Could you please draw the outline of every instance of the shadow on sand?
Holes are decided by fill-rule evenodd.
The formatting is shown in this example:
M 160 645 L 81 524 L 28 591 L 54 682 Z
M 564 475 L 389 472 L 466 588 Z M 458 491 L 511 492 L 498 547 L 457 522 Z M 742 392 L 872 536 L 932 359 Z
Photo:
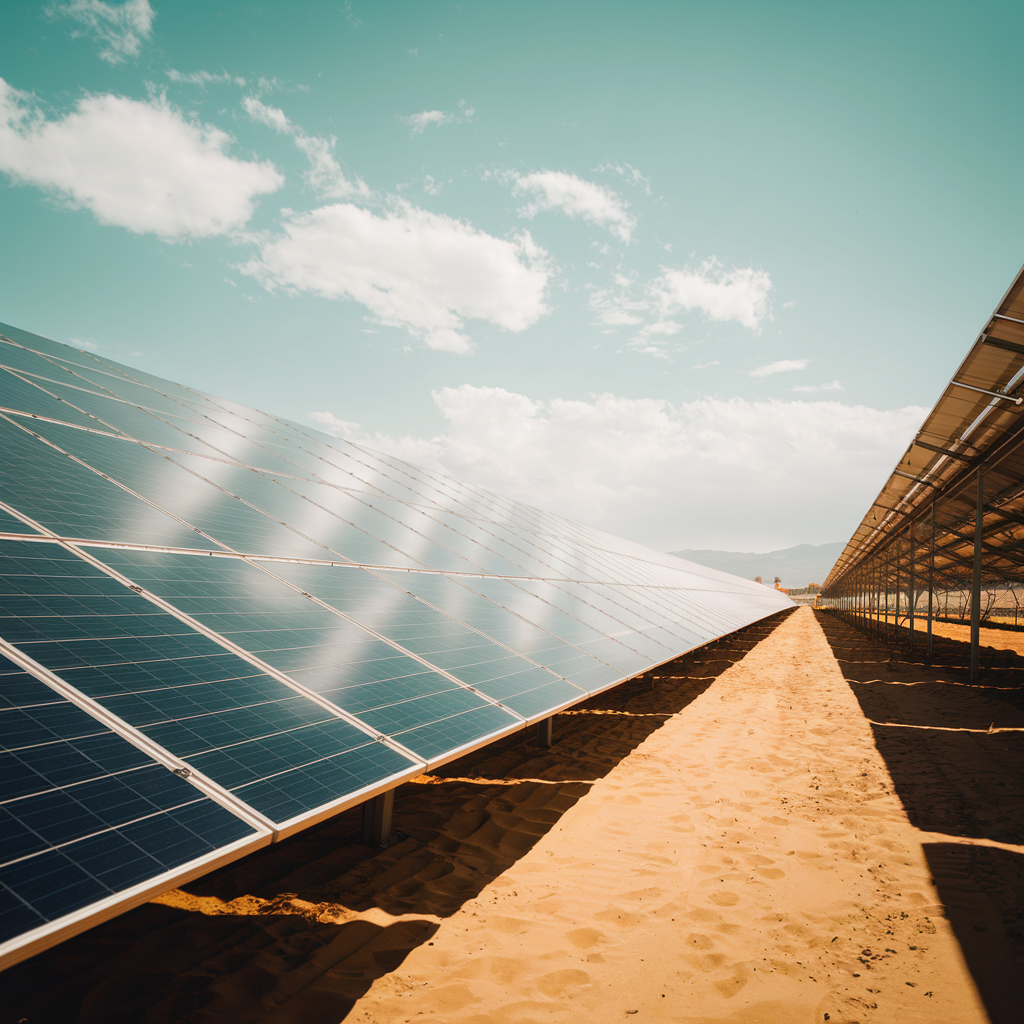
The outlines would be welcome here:
M 922 831 L 1024 846 L 1024 730 L 1024 720 L 1018 680 L 1024 668 L 1024 658 L 1007 650 L 988 653 L 988 670 L 975 686 L 968 683 L 968 644 L 943 638 L 932 666 L 921 665 L 922 652 L 886 646 L 830 614 L 818 612 L 818 619 L 845 677 L 872 726 L 874 738 L 911 822 Z M 993 1024 L 1018 1024 L 1024 999 L 1024 855 L 995 847 L 950 841 L 924 843 L 924 850 L 946 912 Z
M 556 716 L 552 749 L 532 745 L 532 730 L 502 740 L 395 791 L 395 824 L 408 838 L 381 852 L 360 844 L 360 808 L 355 808 L 185 886 L 182 903 L 218 904 L 250 896 L 257 912 L 197 912 L 149 903 L 9 970 L 3 977 L 2 1021 L 40 1024 L 338 1024 L 377 978 L 398 968 L 412 949 L 430 940 L 440 924 L 530 850 L 589 789 L 674 714 L 682 710 L 779 625 L 789 610 L 735 633 Z M 405 918 L 383 926 L 364 919 L 343 920 L 374 908 Z M 266 899 L 283 910 L 267 914 Z

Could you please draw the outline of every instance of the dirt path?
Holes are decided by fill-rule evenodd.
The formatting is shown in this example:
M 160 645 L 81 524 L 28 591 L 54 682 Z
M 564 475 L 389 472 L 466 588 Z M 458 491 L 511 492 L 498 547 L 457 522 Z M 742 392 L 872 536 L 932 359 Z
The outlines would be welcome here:
M 555 746 L 546 751 L 512 737 L 397 791 L 396 824 L 409 838 L 381 853 L 358 844 L 358 811 L 349 812 L 92 931 L 6 973 L 0 1019 L 35 1024 L 465 1024 L 650 1021 L 684 1024 L 809 1024 L 825 1020 L 871 1024 L 1011 1024 L 1024 996 L 1024 871 L 1024 714 L 998 699 L 998 691 L 963 685 L 945 670 L 901 664 L 838 621 L 803 608 L 740 632 L 659 671 L 653 687 L 631 682 L 555 719 Z
M 370 1022 L 420 1021 L 424 1024 L 523 1024 L 528 1021 L 724 1021 L 790 1023 L 824 1021 L 963 1023 L 987 1020 L 931 879 L 920 832 L 908 821 L 863 713 L 810 609 L 800 609 L 605 777 L 523 858 L 443 925 L 432 945 L 415 949 L 399 970 L 380 979 L 355 1007 L 354 1020 Z

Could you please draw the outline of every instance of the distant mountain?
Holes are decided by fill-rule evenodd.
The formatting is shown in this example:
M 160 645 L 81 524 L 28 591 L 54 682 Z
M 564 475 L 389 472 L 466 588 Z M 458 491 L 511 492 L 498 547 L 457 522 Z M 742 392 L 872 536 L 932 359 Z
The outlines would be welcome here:
M 748 579 L 760 576 L 766 584 L 772 585 L 775 577 L 779 575 L 785 588 L 802 588 L 812 583 L 822 584 L 844 547 L 845 541 L 814 545 L 805 544 L 766 553 L 753 553 L 711 550 L 685 550 L 670 552 L 678 557 Z

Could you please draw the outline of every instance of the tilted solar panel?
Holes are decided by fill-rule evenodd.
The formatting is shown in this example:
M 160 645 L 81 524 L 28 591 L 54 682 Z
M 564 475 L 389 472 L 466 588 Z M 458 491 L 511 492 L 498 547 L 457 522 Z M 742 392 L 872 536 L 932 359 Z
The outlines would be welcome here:
M 783 594 L 652 550 L 342 440 L 0 324 L 0 655 L 0 735 L 6 742 L 0 869 L 8 962 L 174 881 L 388 790 L 405 780 L 789 605 Z
M 224 807 L 8 659 L 0 656 L 0 772 L 4 781 L 0 798 L 0 967 L 9 958 L 75 932 L 75 912 L 88 907 L 117 911 L 269 841 L 269 834 Z

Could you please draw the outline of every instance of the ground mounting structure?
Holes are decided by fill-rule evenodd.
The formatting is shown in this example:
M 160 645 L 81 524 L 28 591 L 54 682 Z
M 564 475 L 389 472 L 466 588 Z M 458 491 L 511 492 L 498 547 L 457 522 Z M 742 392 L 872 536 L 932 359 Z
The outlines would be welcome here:
M 982 588 L 1024 583 L 1024 272 L 1023 268 L 973 343 L 972 347 L 863 519 L 823 585 L 819 605 L 836 610 L 878 635 L 914 641 L 918 632 L 930 657 L 933 616 L 938 609 L 935 596 L 952 591 L 970 591 L 971 675 L 977 678 Z
M 148 898 L 356 804 L 364 804 L 364 840 L 380 841 L 388 827 L 388 797 L 402 781 L 536 722 L 542 742 L 554 713 L 788 606 L 790 599 L 771 589 L 649 549 L 343 441 L 0 324 L 0 967 L 9 965 Z

